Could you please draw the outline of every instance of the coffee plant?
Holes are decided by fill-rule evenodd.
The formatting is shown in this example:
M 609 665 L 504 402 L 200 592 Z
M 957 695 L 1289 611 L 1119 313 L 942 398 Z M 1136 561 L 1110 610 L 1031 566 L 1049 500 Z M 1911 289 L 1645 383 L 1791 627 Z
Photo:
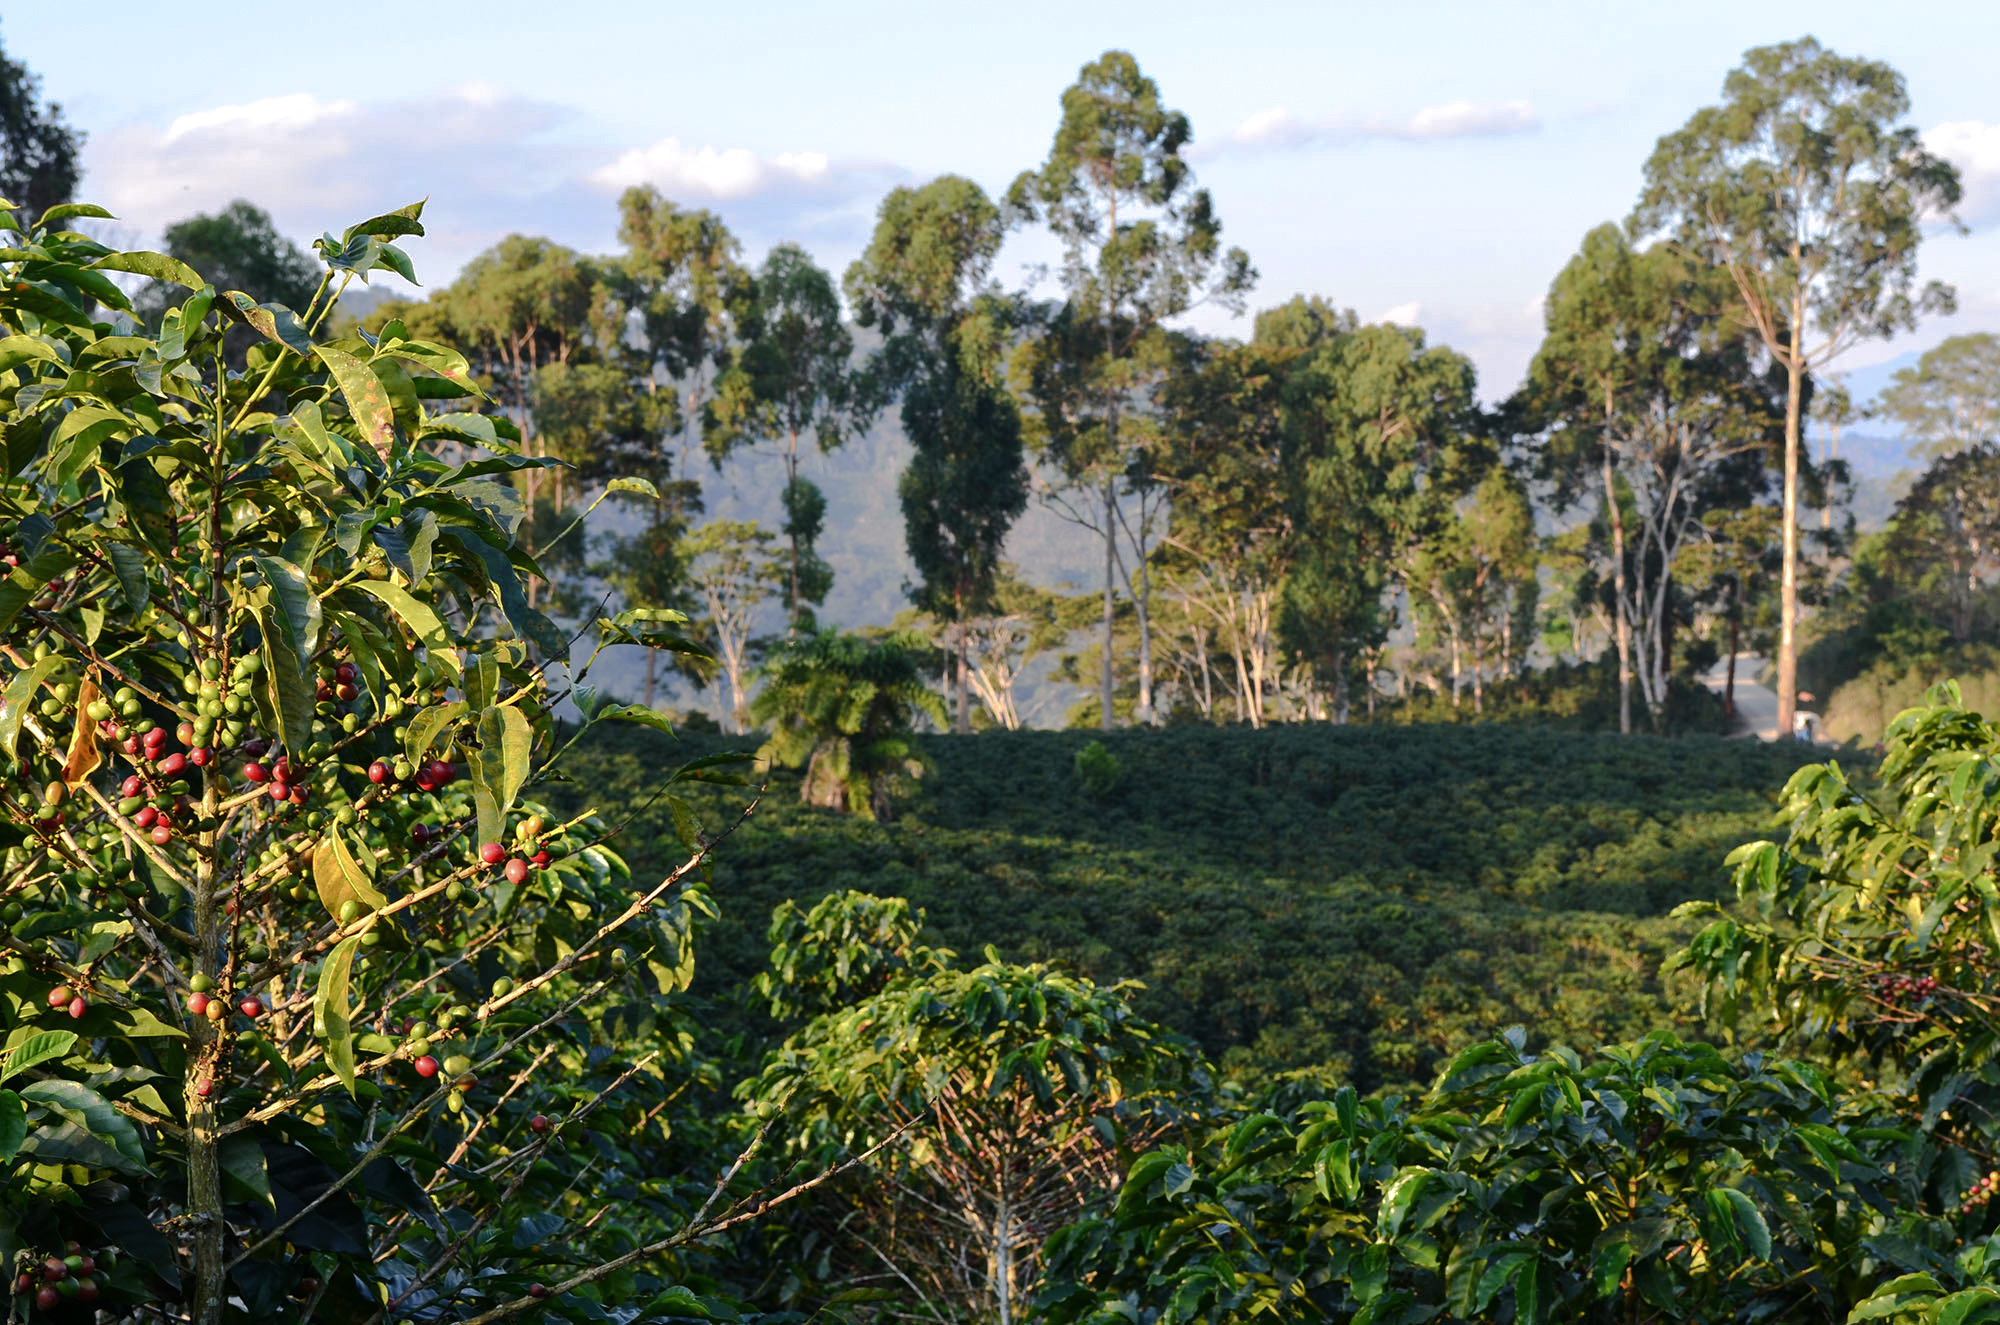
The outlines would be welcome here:
M 68 227 L 102 209 L 64 205 L 33 219 L 0 205 L 0 660 L 0 1253 L 11 1273 L 9 1319 L 492 1321 L 524 1311 L 576 1320 L 666 1320 L 708 1313 L 674 1256 L 741 1203 L 668 1149 L 663 1103 L 700 1066 L 676 998 L 693 970 L 689 939 L 711 842 L 671 784 L 730 778 L 714 755 L 658 778 L 651 812 L 677 825 L 681 861 L 659 878 L 633 879 L 610 841 L 619 828 L 588 809 L 558 817 L 536 798 L 580 722 L 659 719 L 591 692 L 587 660 L 611 642 L 693 649 L 671 633 L 677 614 L 639 609 L 565 630 L 530 605 L 525 588 L 540 572 L 512 537 L 524 515 L 509 476 L 554 462 L 522 455 L 458 353 L 388 322 L 377 335 L 327 336 L 330 311 L 351 280 L 412 269 L 397 240 L 422 233 L 419 203 L 320 239 L 320 288 L 305 309 L 257 303 L 160 254 L 117 252 Z M 180 289 L 156 326 L 136 323 L 119 274 Z M 255 334 L 240 368 L 222 352 L 231 328 Z

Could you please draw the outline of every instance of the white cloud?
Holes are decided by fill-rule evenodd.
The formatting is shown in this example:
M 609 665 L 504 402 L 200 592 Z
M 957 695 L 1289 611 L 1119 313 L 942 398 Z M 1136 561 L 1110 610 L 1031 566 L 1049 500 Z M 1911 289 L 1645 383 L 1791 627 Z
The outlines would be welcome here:
M 795 152 L 763 157 L 743 148 L 689 147 L 671 136 L 644 148 L 626 150 L 610 163 L 591 173 L 592 182 L 610 193 L 636 185 L 653 184 L 670 196 L 733 201 L 771 190 L 818 186 L 829 182 L 830 162 L 825 153 Z
M 1924 134 L 1926 146 L 1955 165 L 1960 172 L 1964 195 L 1959 211 L 1961 218 L 1969 227 L 2000 220 L 2000 123 L 1990 124 L 1977 121 L 1957 121 L 1938 125 Z
M 1231 132 L 1226 145 L 1240 149 L 1264 149 L 1329 145 L 1374 140 L 1420 141 L 1519 134 L 1538 129 L 1540 122 L 1530 102 L 1520 100 L 1486 103 L 1458 100 L 1425 107 L 1401 118 L 1345 115 L 1309 120 L 1279 106 L 1259 111 L 1246 118 Z
M 741 147 L 689 146 L 671 137 L 637 149 L 593 140 L 591 124 L 567 107 L 524 97 L 491 84 L 474 83 L 418 97 L 365 103 L 304 93 L 190 110 L 162 125 L 141 123 L 93 133 L 86 145 L 84 197 L 109 208 L 138 245 L 151 247 L 169 223 L 245 198 L 269 211 L 280 231 L 301 241 L 428 195 L 425 239 L 411 241 L 412 256 L 427 286 L 447 280 L 463 262 L 511 232 L 537 233 L 586 251 L 612 248 L 617 224 L 615 194 L 628 183 L 653 183 L 674 199 L 718 207 L 752 250 L 783 238 L 836 247 L 865 238 L 881 191 L 904 173 L 883 163 L 837 161 L 815 150 L 760 153 Z
M 1398 304 L 1382 312 L 1375 320 L 1379 323 L 1387 323 L 1410 327 L 1420 327 L 1423 310 L 1422 302 L 1413 300 Z

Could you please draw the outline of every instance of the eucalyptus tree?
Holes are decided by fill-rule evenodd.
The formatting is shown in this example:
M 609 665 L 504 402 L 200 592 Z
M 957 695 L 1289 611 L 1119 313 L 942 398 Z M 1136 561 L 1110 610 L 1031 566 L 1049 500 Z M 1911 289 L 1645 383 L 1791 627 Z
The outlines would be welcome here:
M 1645 169 L 1645 186 L 1628 225 L 1635 234 L 1666 234 L 1692 254 L 1727 271 L 1742 315 L 1786 378 L 1780 634 L 1778 653 L 1779 730 L 1790 730 L 1797 690 L 1799 448 L 1808 376 L 1856 343 L 1913 327 L 1921 312 L 1951 310 L 1954 294 L 1940 283 L 1917 284 L 1917 255 L 1925 223 L 1950 214 L 1962 195 L 1957 170 L 1925 148 L 1916 128 L 1904 121 L 1910 104 L 1902 76 L 1888 64 L 1838 55 L 1810 38 L 1751 49 L 1725 80 L 1722 103 L 1697 110 L 1684 127 L 1661 138 Z
M 621 274 L 629 284 L 626 296 L 638 320 L 654 373 L 647 376 L 648 391 L 667 383 L 676 394 L 681 437 L 680 476 L 687 479 L 693 445 L 718 426 L 715 395 L 719 377 L 728 366 L 732 350 L 751 335 L 755 289 L 751 271 L 742 262 L 740 244 L 719 216 L 707 210 L 680 207 L 650 186 L 629 188 L 620 198 Z
M 1531 423 L 1537 464 L 1559 507 L 1573 506 L 1594 493 L 1604 509 L 1619 654 L 1621 731 L 1630 731 L 1633 679 L 1655 725 L 1662 721 L 1671 669 L 1669 641 L 1676 565 L 1685 543 L 1703 537 L 1702 515 L 1718 506 L 1747 506 L 1764 488 L 1766 459 L 1778 446 L 1783 415 L 1775 376 L 1759 370 L 1743 328 L 1731 319 L 1726 275 L 1668 244 L 1636 250 L 1616 226 L 1595 228 L 1552 284 L 1545 306 L 1546 335 L 1517 404 Z
M 1919 444 L 1922 455 L 1939 456 L 2000 439 L 2000 337 L 1988 332 L 1951 336 L 1923 354 L 1914 366 L 1901 368 L 1877 397 L 1870 413 L 1895 421 Z
M 674 560 L 685 569 L 687 585 L 700 602 L 696 628 L 712 642 L 715 666 L 725 687 L 717 691 L 718 722 L 726 731 L 742 732 L 748 729 L 748 678 L 756 627 L 763 605 L 782 593 L 790 564 L 773 546 L 777 536 L 753 522 L 714 519 L 685 534 L 674 550 Z
M 1883 545 L 1884 557 L 1900 582 L 1899 591 L 1916 604 L 1933 609 L 1957 644 L 1964 645 L 1977 638 L 1982 619 L 1991 616 L 1993 583 L 2000 574 L 2000 445 L 1989 442 L 1939 456 L 1896 505 Z
M 819 487 L 799 474 L 799 442 L 809 432 L 821 453 L 831 452 L 871 422 L 878 407 L 867 375 L 855 368 L 853 337 L 844 323 L 839 294 L 832 277 L 797 245 L 775 246 L 756 273 L 750 317 L 752 337 L 737 349 L 718 389 L 717 425 L 708 449 L 716 464 L 742 447 L 763 444 L 779 445 L 786 480 L 782 495 L 789 552 L 785 600 L 795 630 L 812 625 L 812 608 L 823 602 L 833 575 L 814 547 L 824 524 L 825 498 Z
M 1475 398 L 1476 373 L 1469 359 L 1445 346 L 1429 346 L 1420 329 L 1378 323 L 1331 337 L 1287 378 L 1284 403 L 1284 475 L 1298 537 L 1283 593 L 1279 632 L 1289 648 L 1309 662 L 1332 691 L 1334 720 L 1347 720 L 1350 671 L 1357 657 L 1388 633 L 1391 590 L 1408 590 L 1414 558 L 1425 542 L 1447 526 L 1452 503 L 1475 483 L 1492 457 Z
M 1164 429 L 1159 468 L 1175 497 L 1156 560 L 1159 574 L 1180 604 L 1204 713 L 1213 713 L 1215 688 L 1225 691 L 1239 719 L 1261 727 L 1279 678 L 1278 625 L 1280 594 L 1301 538 L 1288 497 L 1284 461 L 1284 390 L 1290 374 L 1321 344 L 1357 329 L 1354 314 L 1316 297 L 1300 297 L 1256 315 L 1252 340 L 1246 344 L 1194 336 L 1177 336 L 1173 370 L 1158 392 Z M 1228 671 L 1210 666 L 1210 653 L 1227 654 Z
M 869 365 L 883 391 L 901 394 L 901 421 L 915 452 L 899 483 L 907 547 L 920 579 L 908 591 L 915 605 L 953 627 L 955 729 L 969 733 L 972 689 L 967 619 L 990 611 L 1005 536 L 1026 505 L 1029 487 L 1019 411 L 1004 382 L 1007 340 L 1019 320 L 1015 305 L 988 288 L 990 267 L 1005 235 L 1000 210 L 973 181 L 946 175 L 919 189 L 897 188 L 883 200 L 871 245 L 846 273 L 846 291 L 861 326 L 879 329 L 885 339 Z
M 1140 634 L 1138 719 L 1153 720 L 1148 577 L 1149 505 L 1158 505 L 1151 452 L 1156 432 L 1130 418 L 1166 365 L 1158 336 L 1163 323 L 1206 301 L 1239 311 L 1256 274 L 1242 249 L 1222 250 L 1219 224 L 1208 191 L 1196 187 L 1185 154 L 1192 138 L 1188 117 L 1163 105 L 1158 88 L 1129 53 L 1111 50 L 1081 69 L 1078 80 L 1062 94 L 1062 117 L 1045 162 L 1017 178 L 1006 197 L 1009 210 L 1024 221 L 1044 221 L 1064 247 L 1060 273 L 1064 299 L 1024 350 L 1016 368 L 1031 409 L 1031 439 L 1058 470 L 1069 493 L 1081 500 L 1057 506 L 1104 539 L 1101 724 L 1113 724 L 1114 600 L 1124 538 Z M 1138 500 L 1135 520 L 1120 503 L 1121 484 Z

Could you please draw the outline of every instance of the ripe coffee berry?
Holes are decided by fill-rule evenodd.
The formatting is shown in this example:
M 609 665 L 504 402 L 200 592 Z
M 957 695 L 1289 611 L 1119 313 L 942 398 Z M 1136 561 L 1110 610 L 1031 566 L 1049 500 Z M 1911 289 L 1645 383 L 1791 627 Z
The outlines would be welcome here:
M 191 1014 L 198 1017 L 205 1016 L 211 999 L 204 993 L 196 992 L 188 996 L 187 1005 Z
M 257 784 L 266 783 L 270 778 L 270 771 L 262 763 L 253 761 L 246 764 L 242 770 L 244 778 L 248 781 Z
M 514 857 L 506 862 L 504 873 L 508 882 L 517 885 L 523 883 L 527 877 L 529 870 L 529 861 L 519 857 Z
M 506 850 L 499 842 L 486 842 L 479 847 L 479 857 L 483 863 L 490 866 L 499 864 L 506 859 Z
M 438 1073 L 440 1066 L 436 1058 L 430 1055 L 422 1055 L 414 1060 L 413 1065 L 418 1075 L 424 1079 L 434 1078 Z
M 367 775 L 370 782 L 376 784 L 380 784 L 388 780 L 391 770 L 387 764 L 379 760 L 372 763 L 367 770 Z
M 530 1119 L 530 1129 L 537 1134 L 546 1134 L 551 1126 L 550 1121 L 545 1115 L 537 1114 Z

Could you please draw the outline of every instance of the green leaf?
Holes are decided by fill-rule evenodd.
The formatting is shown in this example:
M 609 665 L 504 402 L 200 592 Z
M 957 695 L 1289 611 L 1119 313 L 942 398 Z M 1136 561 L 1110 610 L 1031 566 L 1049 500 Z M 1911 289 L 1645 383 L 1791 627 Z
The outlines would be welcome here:
M 10 370 L 35 359 L 50 362 L 65 368 L 62 357 L 46 342 L 33 336 L 16 334 L 0 339 L 0 371 Z
M 419 764 L 425 760 L 443 732 L 466 713 L 467 705 L 462 701 L 451 701 L 425 707 L 411 717 L 405 727 L 404 754 L 412 764 Z
M 1769 1261 L 1772 1250 L 1772 1238 L 1766 1221 L 1749 1196 L 1738 1189 L 1725 1187 L 1712 1189 L 1707 1194 L 1708 1205 L 1724 1221 L 1738 1245 L 1747 1249 L 1759 1259 Z
M 90 264 L 96 270 L 133 273 L 198 291 L 208 283 L 183 261 L 161 253 L 146 251 L 111 253 Z
M 472 780 L 479 842 L 501 842 L 506 817 L 529 773 L 532 738 L 529 722 L 518 706 L 508 705 L 488 709 L 480 715 L 476 724 L 477 746 L 466 750 L 467 767 Z
M 314 346 L 309 333 L 293 310 L 276 303 L 260 304 L 249 295 L 239 291 L 227 291 L 218 307 L 269 340 L 307 358 L 312 357 Z
M 75 1032 L 61 1030 L 38 1033 L 21 1042 L 0 1059 L 0 1084 L 39 1063 L 61 1058 L 68 1054 L 79 1038 Z
M 27 1133 L 25 1108 L 20 1097 L 12 1091 L 0 1090 L 0 1169 L 10 1164 L 25 1140 Z
M 33 702 L 35 693 L 45 681 L 62 663 L 61 657 L 53 654 L 36 662 L 13 679 L 0 697 L 0 749 L 9 758 L 13 757 L 22 723 Z
M 260 586 L 256 595 L 262 642 L 266 696 L 281 729 L 286 749 L 301 756 L 311 743 L 316 687 L 309 675 L 305 657 L 295 651 L 287 636 L 289 624 L 272 602 L 270 586 Z
M 325 1043 L 328 1062 L 351 1096 L 355 1091 L 356 1070 L 349 990 L 354 956 L 360 944 L 361 935 L 353 935 L 337 944 L 328 955 L 322 967 L 314 1004 L 314 1024 Z
M 2000 1292 L 1992 1288 L 1981 1286 L 1953 1294 L 1941 1305 L 1937 1318 L 1937 1325 L 1988 1325 L 2000 1315 Z
M 659 495 L 657 489 L 650 481 L 636 477 L 621 477 L 610 481 L 606 488 L 606 494 L 625 493 L 634 493 L 658 500 Z
M 507 556 L 473 531 L 457 525 L 450 525 L 445 531 L 481 561 L 500 598 L 503 610 L 510 624 L 521 638 L 532 642 L 548 660 L 566 660 L 568 640 L 549 619 L 529 604 L 521 585 L 519 574 Z
M 1591 1272 L 1594 1289 L 1600 1297 L 1609 1297 L 1616 1291 L 1632 1259 L 1633 1249 L 1629 1241 L 1621 1238 L 1599 1247 L 1593 1259 Z
M 420 220 L 423 209 L 427 202 L 427 198 L 367 219 L 349 227 L 343 234 L 343 241 L 362 235 L 391 239 L 407 235 L 423 236 L 425 232 Z
M 1483 1316 L 1495 1298 L 1517 1279 L 1524 1268 L 1532 1264 L 1536 1259 L 1533 1252 L 1517 1251 L 1505 1252 L 1490 1259 L 1479 1279 L 1473 1310 Z
M 315 888 L 329 915 L 337 918 L 342 905 L 349 900 L 357 901 L 364 911 L 378 910 L 386 904 L 386 898 L 374 885 L 336 829 L 328 832 L 314 849 L 311 860 Z
M 433 610 L 401 588 L 385 581 L 363 580 L 351 586 L 373 596 L 398 617 L 433 658 L 441 658 L 455 674 L 460 668 L 458 655 L 441 620 Z
M 287 643 L 301 659 L 309 658 L 317 650 L 322 617 L 321 605 L 305 572 L 297 566 L 276 556 L 256 555 L 252 559 L 264 577 L 273 601 L 282 609 L 279 619 L 285 628 Z
M 394 439 L 393 409 L 388 390 L 367 364 L 343 351 L 324 345 L 314 345 L 313 350 L 327 366 L 348 408 L 361 439 L 385 459 L 390 453 Z
M 76 559 L 66 548 L 49 546 L 25 563 L 12 569 L 0 584 L 0 635 L 5 635 L 21 612 L 45 588 L 49 581 L 66 572 L 74 566 Z
M 150 586 L 146 573 L 146 557 L 138 548 L 126 543 L 109 542 L 105 549 L 120 587 L 129 618 L 135 620 L 143 613 L 150 600 Z
M 80 1083 L 66 1080 L 46 1080 L 32 1083 L 19 1091 L 23 1101 L 41 1106 L 66 1118 L 112 1148 L 138 1171 L 145 1171 L 145 1155 L 136 1127 L 97 1092 Z

